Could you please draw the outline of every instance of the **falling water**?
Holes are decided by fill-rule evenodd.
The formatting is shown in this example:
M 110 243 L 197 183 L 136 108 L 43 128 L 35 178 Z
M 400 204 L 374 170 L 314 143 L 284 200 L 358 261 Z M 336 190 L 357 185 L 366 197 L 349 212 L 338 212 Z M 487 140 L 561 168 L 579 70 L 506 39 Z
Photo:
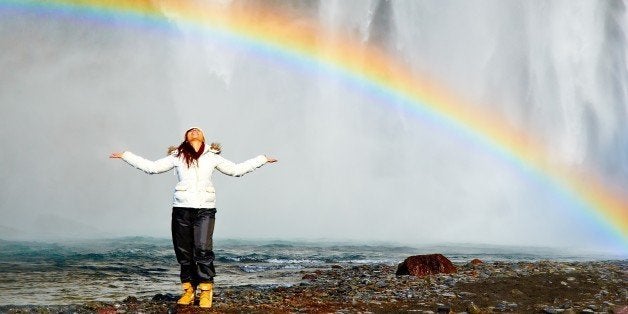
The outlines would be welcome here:
M 118 161 L 105 158 L 112 151 L 128 149 L 153 160 L 162 157 L 167 147 L 179 142 L 186 126 L 202 126 L 210 139 L 222 142 L 225 157 L 238 162 L 262 153 L 277 157 L 280 161 L 239 180 L 216 175 L 219 217 L 216 233 L 217 238 L 328 239 L 414 243 L 482 243 L 615 249 L 602 228 L 556 197 L 556 191 L 530 177 L 522 170 L 446 127 L 428 123 L 424 119 L 378 99 L 326 71 L 292 66 L 278 57 L 258 55 L 238 43 L 201 35 L 184 22 L 173 19 L 169 27 L 134 25 L 121 16 L 105 20 L 0 7 L 0 90 L 2 149 L 0 156 L 0 238 L 81 237 L 144 235 L 167 237 L 173 175 L 146 176 Z M 377 47 L 417 74 L 426 76 L 477 106 L 505 117 L 504 123 L 516 126 L 548 146 L 547 161 L 593 171 L 620 187 L 628 184 L 628 131 L 625 3 L 617 1 L 342 1 L 264 2 L 293 16 L 294 23 L 312 23 L 323 26 L 329 36 L 348 36 L 366 47 Z M 333 49 L 331 37 L 321 37 L 320 50 Z M 253 1 L 222 1 L 224 6 L 245 6 Z

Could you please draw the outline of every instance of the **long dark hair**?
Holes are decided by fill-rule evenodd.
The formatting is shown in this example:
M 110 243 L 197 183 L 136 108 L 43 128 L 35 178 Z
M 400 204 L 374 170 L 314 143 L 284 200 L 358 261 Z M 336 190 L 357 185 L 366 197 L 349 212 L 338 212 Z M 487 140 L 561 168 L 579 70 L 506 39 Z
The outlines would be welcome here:
M 216 142 L 212 142 L 210 146 L 210 151 L 215 154 L 219 155 L 221 152 L 221 148 L 222 150 L 221 144 Z M 180 150 L 181 146 L 186 142 L 184 141 L 179 147 L 175 146 L 169 146 L 167 150 L 167 155 L 171 155 L 173 152 L 177 151 L 177 156 L 181 155 L 180 154 Z M 201 147 L 204 148 L 204 142 Z M 193 152 L 195 153 L 197 153 L 198 152 Z M 199 157 L 196 158 L 200 158 L 200 155 Z M 192 150 L 193 151 L 193 147 Z
M 205 145 L 204 141 L 202 143 L 198 151 L 195 150 L 191 144 L 187 141 L 187 137 L 188 133 L 194 129 L 201 130 L 197 128 L 191 128 L 185 132 L 184 137 L 182 143 L 178 147 L 172 146 L 169 147 L 167 153 L 168 155 L 172 154 L 175 150 L 177 151 L 176 156 L 183 158 L 188 168 L 193 164 L 198 162 L 198 160 L 203 153 L 205 149 Z M 204 133 L 202 138 L 204 139 Z
M 177 156 L 181 156 L 184 160 L 188 167 L 189 168 L 193 163 L 198 162 L 198 158 L 202 155 L 205 149 L 205 143 L 203 142 L 197 152 L 190 143 L 185 140 L 178 146 L 177 151 Z

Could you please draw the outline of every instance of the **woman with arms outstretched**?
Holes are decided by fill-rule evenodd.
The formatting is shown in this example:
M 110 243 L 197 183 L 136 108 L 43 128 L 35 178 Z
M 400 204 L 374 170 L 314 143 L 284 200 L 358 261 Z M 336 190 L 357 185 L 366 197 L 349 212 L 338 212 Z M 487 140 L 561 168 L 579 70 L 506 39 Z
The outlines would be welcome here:
M 174 190 L 172 218 L 171 227 L 173 243 L 177 259 L 181 267 L 180 276 L 184 292 L 177 303 L 183 305 L 194 304 L 196 288 L 201 290 L 199 297 L 199 307 L 208 308 L 212 306 L 213 279 L 215 275 L 213 245 L 212 240 L 216 213 L 215 202 L 215 192 L 211 179 L 214 168 L 229 176 L 241 176 L 256 169 L 267 163 L 272 163 L 278 160 L 261 155 L 239 164 L 227 160 L 219 155 L 220 151 L 219 145 L 213 144 L 206 148 L 204 135 L 201 129 L 194 127 L 186 131 L 183 142 L 169 153 L 167 157 L 154 161 L 147 160 L 128 151 L 112 153 L 109 158 L 120 158 L 138 169 L 150 174 L 163 173 L 174 168 L 179 181 Z

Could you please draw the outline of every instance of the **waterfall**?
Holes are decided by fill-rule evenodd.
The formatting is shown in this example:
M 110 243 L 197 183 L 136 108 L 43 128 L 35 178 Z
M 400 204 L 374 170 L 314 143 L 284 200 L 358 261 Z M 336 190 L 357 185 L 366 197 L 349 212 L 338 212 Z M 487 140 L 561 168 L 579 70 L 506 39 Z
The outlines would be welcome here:
M 21 224 L 47 216 L 96 229 L 99 234 L 168 236 L 169 201 L 174 179 L 171 175 L 144 176 L 123 164 L 105 158 L 111 151 L 127 149 L 153 160 L 162 157 L 167 146 L 177 144 L 188 125 L 202 126 L 209 139 L 223 143 L 223 156 L 238 162 L 262 153 L 277 157 L 280 161 L 240 180 L 215 175 L 220 220 L 217 237 L 341 239 L 422 243 L 461 242 L 613 249 L 614 243 L 578 208 L 556 196 L 563 192 L 536 179 L 519 166 L 483 148 L 450 127 L 435 124 L 392 103 L 386 103 L 331 71 L 286 61 L 279 55 L 259 53 L 238 41 L 202 32 L 164 8 L 163 15 L 171 21 L 168 27 L 137 26 L 118 16 L 103 20 L 0 8 L 0 102 L 2 109 L 0 132 L 3 136 L 0 226 L 34 236 L 42 226 Z M 336 38 L 349 38 L 364 48 L 354 51 L 358 59 L 369 49 L 377 49 L 419 77 L 429 78 L 471 105 L 503 117 L 503 123 L 521 130 L 547 147 L 546 162 L 596 174 L 618 187 L 628 186 L 628 101 L 627 32 L 625 2 L 615 1 L 362 1 L 330 0 L 299 2 L 267 1 L 263 4 L 291 15 L 293 25 L 315 25 L 325 32 L 318 38 L 320 54 L 333 49 Z M 226 11 L 259 1 L 219 1 Z

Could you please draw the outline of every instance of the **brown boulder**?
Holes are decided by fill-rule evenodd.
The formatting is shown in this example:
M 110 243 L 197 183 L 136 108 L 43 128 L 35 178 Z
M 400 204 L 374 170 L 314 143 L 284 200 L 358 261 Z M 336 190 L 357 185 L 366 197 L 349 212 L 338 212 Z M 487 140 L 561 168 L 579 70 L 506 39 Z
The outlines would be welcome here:
M 476 259 L 471 260 L 470 263 L 471 265 L 475 266 L 480 265 L 484 263 L 482 260 L 476 258 Z
M 420 277 L 433 274 L 442 273 L 448 274 L 457 272 L 456 267 L 446 257 L 441 254 L 432 254 L 428 255 L 417 255 L 406 258 L 398 267 L 395 275 L 412 275 Z

